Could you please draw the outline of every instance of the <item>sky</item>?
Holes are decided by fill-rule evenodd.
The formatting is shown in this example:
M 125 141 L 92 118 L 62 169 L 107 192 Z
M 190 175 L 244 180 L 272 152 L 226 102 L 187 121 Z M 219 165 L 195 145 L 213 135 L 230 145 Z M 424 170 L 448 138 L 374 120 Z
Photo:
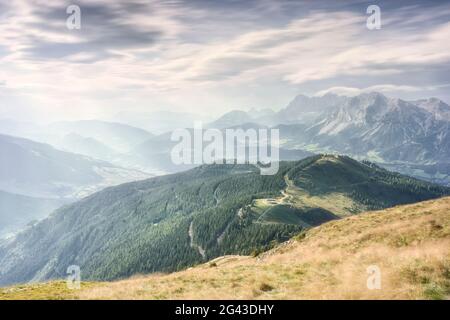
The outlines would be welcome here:
M 437 97 L 450 103 L 450 1 L 331 1 L 249 0 L 243 1 L 183 0 L 80 0 L 76 1 L 54 0 L 0 0 L 0 118 L 14 118 L 29 121 L 49 121 L 75 119 L 110 119 L 120 112 L 140 112 L 169 111 L 195 113 L 204 116 L 217 116 L 233 109 L 281 109 L 298 94 L 318 95 L 330 92 L 353 95 L 366 91 L 380 91 L 389 96 L 410 99 Z M 368 5 L 379 5 L 381 12 L 381 29 L 369 30 L 366 25 Z M 81 10 L 81 28 L 71 30 L 65 25 L 69 15 L 65 12 L 69 5 L 78 5 Z

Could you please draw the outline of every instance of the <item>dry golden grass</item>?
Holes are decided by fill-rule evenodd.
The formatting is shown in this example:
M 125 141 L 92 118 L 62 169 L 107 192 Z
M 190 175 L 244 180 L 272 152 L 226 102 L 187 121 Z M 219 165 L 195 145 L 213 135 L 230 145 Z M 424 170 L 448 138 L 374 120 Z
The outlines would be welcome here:
M 0 288 L 0 300 L 53 300 L 74 299 L 78 299 L 77 292 L 68 288 L 66 281 L 50 281 L 52 282 L 18 285 L 4 288 Z M 81 284 L 81 289 L 85 289 L 91 286 L 95 286 L 98 284 L 85 282 Z
M 327 223 L 300 235 L 294 239 L 258 257 L 226 256 L 184 271 L 171 274 L 158 274 L 147 276 L 136 276 L 127 280 L 89 285 L 78 291 L 67 293 L 66 289 L 54 287 L 54 298 L 97 299 L 446 299 L 450 297 L 450 197 L 406 206 L 401 206 L 378 212 L 370 212 Z M 381 289 L 369 290 L 366 283 L 368 278 L 367 267 L 372 265 L 378 266 L 381 271 Z M 5 293 L 0 290 L 0 299 L 17 296 L 15 292 Z M 26 298 L 26 291 L 20 296 Z

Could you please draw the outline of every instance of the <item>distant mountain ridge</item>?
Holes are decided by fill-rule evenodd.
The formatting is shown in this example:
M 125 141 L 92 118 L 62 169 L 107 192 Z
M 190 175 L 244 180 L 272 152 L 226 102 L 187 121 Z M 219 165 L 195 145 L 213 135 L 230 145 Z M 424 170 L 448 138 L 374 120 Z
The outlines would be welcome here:
M 444 102 L 436 98 L 432 98 L 428 99 L 424 99 L 415 101 L 412 103 L 432 113 L 437 120 L 441 120 L 450 121 L 450 106 Z
M 5 135 L 0 135 L 0 190 L 33 197 L 54 198 L 64 197 L 71 198 L 77 198 L 93 192 L 105 186 L 116 184 L 136 179 L 139 177 L 144 178 L 149 176 L 139 172 L 118 167 L 104 161 L 95 160 L 82 155 L 61 151 L 49 145 L 22 138 Z
M 143 168 L 135 165 L 131 160 L 134 158 L 124 156 L 134 149 L 134 148 L 148 140 L 156 137 L 147 131 L 126 124 L 96 120 L 63 121 L 51 123 L 47 125 L 35 125 L 28 123 L 23 123 L 11 120 L 0 119 L 0 125 L 6 125 L 0 128 L 0 132 L 9 135 L 19 137 L 41 143 L 48 144 L 59 150 L 85 156 L 101 162 L 106 162 L 131 171 L 142 171 Z M 153 175 L 157 170 L 150 169 L 146 177 Z M 121 161 L 126 157 L 126 161 Z
M 285 149 L 299 149 L 317 153 L 326 152 L 344 154 L 361 159 L 371 160 L 404 173 L 436 182 L 450 185 L 450 170 L 445 169 L 450 165 L 450 106 L 441 100 L 434 98 L 412 101 L 390 98 L 380 93 L 372 92 L 358 95 L 353 97 L 341 96 L 329 93 L 323 96 L 308 97 L 300 94 L 285 108 L 267 118 L 254 116 L 239 112 L 240 125 L 235 117 L 235 127 L 250 122 L 280 129 L 281 147 Z M 220 119 L 227 119 L 230 115 L 225 115 Z M 238 112 L 233 111 L 234 116 Z
M 227 113 L 218 119 L 212 122 L 207 125 L 208 128 L 219 129 L 223 129 L 235 126 L 238 126 L 243 124 L 252 122 L 253 118 L 253 117 L 246 112 L 238 110 L 234 110 Z
M 48 199 L 31 197 L 9 193 L 0 190 L 0 240 L 4 237 L 12 235 L 16 233 L 32 222 L 46 217 L 56 209 L 63 205 L 66 201 L 59 199 Z
M 260 111 L 253 109 L 247 112 L 236 109 L 226 113 L 217 120 L 210 123 L 211 128 L 215 122 L 231 119 L 234 126 L 249 122 L 255 122 L 263 125 L 272 126 L 292 124 L 314 124 L 318 117 L 323 118 L 332 112 L 349 105 L 365 107 L 369 107 L 374 102 L 394 105 L 396 100 L 399 103 L 406 103 L 420 108 L 428 112 L 428 116 L 432 116 L 437 120 L 450 121 L 450 106 L 442 100 L 436 98 L 422 99 L 414 101 L 409 101 L 387 97 L 381 93 L 377 92 L 370 92 L 366 93 L 362 93 L 356 96 L 347 96 L 330 93 L 320 96 L 308 96 L 301 94 L 297 95 L 288 105 L 277 112 Z
M 298 95 L 284 108 L 278 111 L 252 109 L 247 112 L 238 110 L 234 110 L 209 123 L 204 124 L 204 128 L 215 128 L 223 131 L 227 129 L 247 129 L 276 128 L 280 130 L 280 160 L 291 160 L 317 153 L 328 153 L 345 154 L 357 159 L 375 162 L 387 168 L 422 179 L 450 186 L 450 106 L 437 98 L 424 99 L 413 101 L 390 98 L 376 92 L 368 92 L 351 97 L 328 93 L 322 96 L 312 96 Z M 31 128 L 31 136 L 51 144 L 62 150 L 85 155 L 123 167 L 146 172 L 156 175 L 182 171 L 193 167 L 193 165 L 174 165 L 169 154 L 176 143 L 171 140 L 171 130 L 156 136 L 142 129 L 120 124 L 94 120 L 55 123 L 45 128 Z M 170 128 L 181 124 L 183 128 L 192 128 L 194 118 L 180 119 L 172 112 L 163 112 L 156 116 L 151 123 L 158 122 L 159 117 L 170 122 Z M 19 132 L 24 130 L 30 125 L 18 123 L 16 127 L 10 121 L 3 121 L 5 131 Z M 142 121 L 147 118 L 141 115 Z M 125 114 L 122 121 L 126 121 Z

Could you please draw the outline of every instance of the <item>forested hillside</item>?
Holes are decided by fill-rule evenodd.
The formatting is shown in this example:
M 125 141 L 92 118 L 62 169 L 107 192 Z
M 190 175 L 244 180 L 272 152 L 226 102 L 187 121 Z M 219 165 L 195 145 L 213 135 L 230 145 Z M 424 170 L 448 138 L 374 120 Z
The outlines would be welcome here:
M 0 244 L 0 284 L 5 284 L 64 277 L 68 265 L 80 265 L 84 279 L 108 280 L 126 277 L 134 274 L 161 271 L 176 271 L 218 256 L 230 254 L 255 254 L 291 237 L 302 229 L 370 209 L 380 209 L 398 204 L 411 203 L 450 194 L 449 189 L 389 172 L 370 163 L 361 163 L 346 157 L 319 155 L 295 162 L 282 162 L 277 176 L 262 176 L 256 168 L 250 165 L 214 165 L 202 166 L 185 172 L 122 185 L 106 189 L 53 213 L 50 217 L 6 243 Z

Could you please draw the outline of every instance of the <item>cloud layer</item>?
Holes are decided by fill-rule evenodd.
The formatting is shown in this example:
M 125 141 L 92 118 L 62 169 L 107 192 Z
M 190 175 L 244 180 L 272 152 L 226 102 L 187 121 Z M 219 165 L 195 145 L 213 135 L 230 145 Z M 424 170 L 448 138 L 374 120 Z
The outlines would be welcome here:
M 67 30 L 66 25 L 66 9 L 72 2 L 14 0 L 0 5 L 0 109 L 0 117 L 28 109 L 44 118 L 105 117 L 121 110 L 138 109 L 144 110 L 171 109 L 204 113 L 221 113 L 230 108 L 263 107 L 280 108 L 297 93 L 345 92 L 350 95 L 361 90 L 377 90 L 412 98 L 434 95 L 449 100 L 448 88 L 450 69 L 450 4 L 438 1 L 422 2 L 380 2 L 383 28 L 371 31 L 366 28 L 366 1 L 348 1 L 335 4 L 325 1 L 181 1 L 99 0 L 77 2 L 81 9 L 81 30 Z

